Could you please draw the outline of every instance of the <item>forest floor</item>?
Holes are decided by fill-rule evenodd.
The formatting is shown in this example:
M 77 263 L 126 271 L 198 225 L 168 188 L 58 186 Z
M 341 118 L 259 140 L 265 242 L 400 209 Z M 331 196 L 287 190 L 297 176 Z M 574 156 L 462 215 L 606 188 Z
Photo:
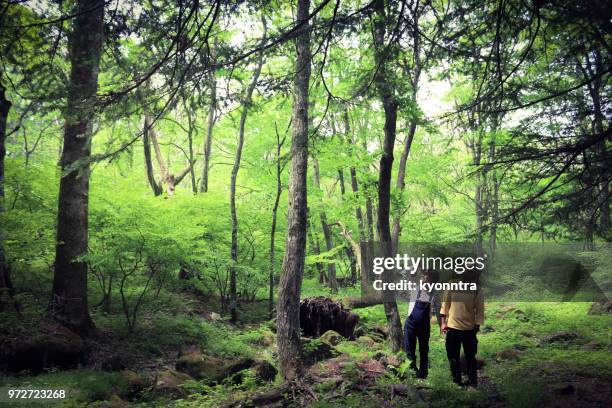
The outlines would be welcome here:
M 487 303 L 486 322 L 479 335 L 478 355 L 483 365 L 479 370 L 479 388 L 473 391 L 451 384 L 443 337 L 433 324 L 430 345 L 430 372 L 427 380 L 415 379 L 401 354 L 392 354 L 385 336 L 385 317 L 382 305 L 352 310 L 360 316 L 356 341 L 330 336 L 308 342 L 306 347 L 318 360 L 301 380 L 287 387 L 277 378 L 266 383 L 274 369 L 266 362 L 276 365 L 275 325 L 267 319 L 267 304 L 264 300 L 241 306 L 239 324 L 233 325 L 218 314 L 218 304 L 184 292 L 167 293 L 147 305 L 133 334 L 126 329 L 120 311 L 110 315 L 95 311 L 93 317 L 100 331 L 98 338 L 85 343 L 64 333 L 60 327 L 43 319 L 43 305 L 35 295 L 21 297 L 21 316 L 5 314 L 0 322 L 0 337 L 3 353 L 19 344 L 34 344 L 41 339 L 59 339 L 58 350 L 86 350 L 87 360 L 76 363 L 73 369 L 44 368 L 38 372 L 5 373 L 0 376 L 0 386 L 68 389 L 69 399 L 44 406 L 151 407 L 283 406 L 341 407 L 466 406 L 520 407 L 539 406 L 576 407 L 612 406 L 612 360 L 610 331 L 612 315 L 588 315 L 591 303 Z M 321 292 L 312 281 L 304 287 L 307 295 Z M 400 314 L 405 317 L 408 305 L 400 304 Z M 35 403 L 20 403 L 13 406 L 42 406 Z M 204 366 L 192 365 L 194 355 Z M 183 373 L 190 372 L 196 379 Z M 350 292 L 344 291 L 338 299 Z

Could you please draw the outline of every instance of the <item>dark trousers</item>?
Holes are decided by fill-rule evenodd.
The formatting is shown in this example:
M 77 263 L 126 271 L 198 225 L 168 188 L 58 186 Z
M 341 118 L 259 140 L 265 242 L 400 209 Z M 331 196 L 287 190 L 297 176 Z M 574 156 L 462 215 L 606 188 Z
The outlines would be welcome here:
M 430 325 L 429 314 L 426 318 L 416 320 L 410 316 L 406 319 L 404 329 L 404 348 L 407 354 L 408 359 L 416 364 L 416 354 L 415 356 L 417 342 L 418 340 L 419 352 L 419 374 L 422 376 L 427 376 L 428 368 L 428 359 L 430 330 Z
M 461 364 L 460 355 L 462 345 L 467 365 L 468 385 L 477 386 L 477 367 L 476 363 L 477 343 L 476 330 L 458 330 L 449 328 L 446 337 L 446 346 L 447 356 L 450 363 L 451 374 L 455 383 L 461 384 Z

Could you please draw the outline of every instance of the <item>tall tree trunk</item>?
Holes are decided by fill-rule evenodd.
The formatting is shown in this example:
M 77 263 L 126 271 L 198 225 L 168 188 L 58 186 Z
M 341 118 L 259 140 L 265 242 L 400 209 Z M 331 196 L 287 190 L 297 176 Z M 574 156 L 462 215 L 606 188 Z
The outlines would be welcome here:
M 289 201 L 288 212 L 288 222 L 285 252 L 279 286 L 277 313 L 277 340 L 280 371 L 283 378 L 290 381 L 295 379 L 302 373 L 302 365 L 300 357 L 300 322 L 299 313 L 300 295 L 305 259 L 307 216 L 307 181 L 308 159 L 308 103 L 309 99 L 308 92 L 311 71 L 310 35 L 308 19 L 309 14 L 310 0 L 297 0 L 296 24 L 304 24 L 306 29 L 296 38 L 296 64 L 291 155 L 291 170 L 288 194 Z
M 275 238 L 277 222 L 277 214 L 282 190 L 281 175 L 282 171 L 281 160 L 281 149 L 285 139 L 281 140 L 277 132 L 276 168 L 276 193 L 272 213 L 272 222 L 270 236 L 270 264 L 269 287 L 269 318 L 273 319 L 274 299 L 274 285 L 275 263 L 276 262 L 275 255 Z
M 374 19 L 374 33 L 375 57 L 378 70 L 375 77 L 375 81 L 385 113 L 383 150 L 380 162 L 378 189 L 378 207 L 377 222 L 379 238 L 385 257 L 393 257 L 393 252 L 390 227 L 390 189 L 392 170 L 394 145 L 396 134 L 396 126 L 398 105 L 394 97 L 393 80 L 387 67 L 389 56 L 389 48 L 386 43 L 385 34 L 387 23 L 384 0 L 375 0 L 373 7 L 376 15 Z M 384 309 L 389 327 L 389 334 L 392 349 L 395 353 L 402 348 L 402 327 L 395 297 L 390 293 L 383 296 Z
M 158 183 L 155 178 L 154 170 L 151 153 L 150 140 L 151 119 L 149 115 L 145 113 L 144 118 L 143 145 L 147 179 L 150 186 L 154 194 L 154 196 L 158 196 L 162 194 L 162 188 L 161 183 Z
M 403 194 L 405 187 L 405 175 L 407 160 L 409 156 L 417 125 L 415 118 L 411 122 L 407 138 L 404 144 L 404 148 L 401 155 L 400 160 L 396 184 L 396 188 L 399 190 L 401 199 L 403 198 Z M 401 230 L 400 225 L 401 215 L 398 211 L 394 216 L 392 234 L 393 247 L 397 250 Z
M 480 168 L 478 169 L 481 163 L 482 151 L 482 130 L 477 130 L 478 134 L 478 139 L 472 142 L 472 148 L 473 164 L 477 169 L 476 176 L 476 182 L 474 202 L 475 208 L 475 214 L 476 218 L 475 225 L 476 240 L 475 247 L 477 256 L 481 257 L 484 253 L 483 244 L 484 228 L 485 218 L 484 220 L 483 178 L 484 178 Z
M 346 139 L 351 147 L 351 159 L 354 159 L 353 143 L 350 126 L 350 122 L 349 117 L 348 110 L 346 107 L 343 113 L 344 126 L 345 128 L 345 135 Z M 365 235 L 363 215 L 362 209 L 358 199 L 355 208 L 355 215 L 358 223 L 359 233 L 359 240 L 361 241 L 365 240 Z M 350 174 L 351 189 L 357 198 L 360 190 L 359 189 L 356 170 L 355 166 L 351 165 L 349 170 Z
M 320 255 L 320 247 L 318 235 L 316 232 L 316 228 L 313 228 L 311 219 L 311 215 L 310 209 L 308 209 L 307 224 L 307 234 L 309 239 L 309 243 L 313 253 L 316 255 Z M 320 262 L 316 262 L 315 265 L 317 269 L 319 278 L 319 283 L 323 285 L 326 281 L 326 275 L 323 268 L 322 264 Z
M 411 84 L 412 103 L 417 104 L 417 97 L 418 85 L 421 73 L 420 44 L 419 21 L 419 1 L 415 1 L 413 11 L 413 30 L 412 34 L 413 46 L 413 62 L 412 71 L 410 75 L 412 79 Z M 395 187 L 399 190 L 400 200 L 403 200 L 403 195 L 405 188 L 405 174 L 407 161 L 409 157 L 417 126 L 417 118 L 413 117 L 410 121 L 409 129 L 400 160 L 398 171 L 398 175 Z M 401 231 L 401 227 L 400 223 L 402 214 L 398 211 L 394 216 L 392 234 L 393 247 L 397 250 Z
M 230 313 L 232 322 L 237 322 L 237 284 L 236 265 L 238 261 L 238 222 L 236 208 L 236 183 L 241 161 L 244 139 L 245 127 L 249 109 L 252 102 L 252 96 L 260 76 L 263 64 L 263 53 L 259 53 L 257 67 L 242 102 L 242 110 L 239 125 L 239 129 L 238 140 L 234 162 L 231 174 L 230 187 L 230 209 L 232 226 L 231 235 L 231 257 L 233 264 L 230 269 Z M 264 18 L 263 22 L 264 32 L 262 41 L 265 41 L 267 28 L 266 23 Z
M 88 202 L 90 167 L 88 160 L 91 154 L 92 120 L 95 110 L 98 73 L 104 33 L 104 0 L 78 0 L 74 26 L 70 41 L 71 74 L 66 107 L 63 150 L 60 163 L 62 172 L 60 183 L 58 212 L 57 241 L 51 310 L 55 318 L 82 335 L 92 335 L 96 330 L 89 314 L 87 296 L 87 263 L 79 258 L 88 253 Z
M 210 89 L 210 98 L 208 110 L 207 127 L 207 132 L 204 147 L 204 160 L 201 179 L 200 178 L 199 191 L 202 192 L 208 192 L 208 179 L 210 166 L 212 143 L 213 132 L 217 105 L 216 88 L 217 87 L 215 70 L 211 69 L 209 77 Z M 210 59 L 212 64 L 216 63 L 216 52 L 217 40 L 215 39 L 212 47 L 210 50 Z
M 191 183 L 192 191 L 195 195 L 198 190 L 196 180 L 194 163 L 195 163 L 194 155 L 193 140 L 193 136 L 195 129 L 193 106 L 193 103 L 187 103 L 187 98 L 183 96 L 183 103 L 184 109 L 186 113 L 188 121 L 188 127 L 187 131 L 188 143 L 189 160 L 190 166 L 189 171 Z
M 6 134 L 8 116 L 12 105 L 10 101 L 6 99 L 4 86 L 0 82 L 0 216 L 2 216 L 5 210 L 5 186 L 4 188 L 5 176 Z M 0 227 L 0 311 L 4 310 L 6 305 L 10 303 L 10 299 L 13 295 L 13 287 L 10 275 L 10 271 L 4 250 L 4 227 L 2 224 Z
M 334 248 L 332 232 L 327 220 L 327 216 L 325 211 L 322 209 L 319 212 L 320 219 L 327 251 L 330 251 Z M 329 286 L 332 292 L 336 293 L 338 289 L 337 282 L 335 263 L 331 262 L 327 262 L 327 275 Z M 313 167 L 313 184 L 318 191 L 321 191 L 320 178 L 320 173 L 318 161 L 313 155 L 312 159 Z M 321 203 L 320 202 L 322 208 L 322 202 Z

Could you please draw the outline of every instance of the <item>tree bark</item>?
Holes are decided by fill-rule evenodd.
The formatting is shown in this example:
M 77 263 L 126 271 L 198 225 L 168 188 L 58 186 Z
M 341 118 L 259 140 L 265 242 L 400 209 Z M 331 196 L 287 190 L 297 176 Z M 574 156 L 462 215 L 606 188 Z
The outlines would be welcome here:
M 393 152 L 396 133 L 396 126 L 398 105 L 394 96 L 393 81 L 387 66 L 389 55 L 389 48 L 386 44 L 385 36 L 387 21 L 384 0 L 376 0 L 373 5 L 375 13 L 373 33 L 374 37 L 375 58 L 378 69 L 374 79 L 385 113 L 383 150 L 380 162 L 378 188 L 378 197 L 377 228 L 380 241 L 385 257 L 393 257 L 393 252 L 390 227 L 390 188 L 393 160 Z M 395 297 L 391 294 L 386 294 L 383 298 L 385 312 L 388 324 L 392 350 L 396 352 L 401 349 L 403 336 L 400 318 Z
M 239 170 L 244 142 L 245 127 L 249 109 L 252 102 L 252 96 L 260 76 L 263 64 L 263 53 L 259 53 L 257 65 L 250 84 L 242 101 L 242 110 L 239 125 L 239 129 L 238 140 L 234 162 L 231 174 L 230 185 L 230 210 L 232 227 L 231 234 L 231 257 L 233 264 L 230 269 L 230 313 L 232 322 L 237 322 L 237 282 L 236 265 L 238 261 L 238 222 L 236 208 L 236 183 Z M 265 20 L 263 18 L 263 25 L 264 29 L 262 41 L 265 41 L 267 28 Z
M 150 137 L 151 119 L 149 115 L 145 113 L 144 118 L 143 145 L 147 179 L 150 186 L 153 192 L 154 196 L 158 196 L 162 194 L 163 190 L 161 184 L 156 181 L 154 171 L 153 162 L 152 162 Z
M 269 318 L 273 319 L 274 299 L 274 290 L 275 258 L 275 238 L 277 222 L 277 215 L 280 199 L 282 193 L 281 172 L 282 174 L 281 157 L 281 149 L 285 139 L 284 137 L 282 142 L 277 132 L 276 168 L 276 193 L 274 203 L 272 210 L 272 222 L 270 236 L 270 264 L 269 287 Z
M 421 71 L 421 61 L 419 23 L 419 1 L 414 2 L 413 17 L 413 30 L 412 34 L 413 46 L 413 62 L 412 71 L 410 75 L 412 79 L 411 84 L 412 101 L 416 106 L 417 100 L 417 95 L 418 87 Z M 399 190 L 400 200 L 403 200 L 403 195 L 405 188 L 405 176 L 407 161 L 409 157 L 417 126 L 417 120 L 414 116 L 410 121 L 409 130 L 400 159 L 396 188 Z M 401 215 L 398 211 L 394 216 L 392 234 L 393 247 L 397 250 L 401 231 Z
M 6 99 L 4 86 L 0 82 L 0 216 L 4 213 L 5 209 L 5 186 L 4 188 L 5 176 L 6 134 L 8 116 L 12 105 L 10 101 Z M 10 303 L 10 299 L 13 295 L 13 287 L 10 275 L 10 270 L 7 261 L 3 245 L 5 232 L 3 226 L 0 226 L 0 311 L 4 310 L 6 305 Z
M 346 139 L 351 147 L 351 159 L 354 159 L 354 155 L 353 148 L 354 145 L 351 134 L 349 117 L 348 113 L 348 109 L 345 108 L 343 115 L 344 124 L 345 128 L 345 135 Z M 358 223 L 359 233 L 359 240 L 365 240 L 365 235 L 363 215 L 362 209 L 358 200 L 355 207 L 355 215 Z M 355 166 L 351 165 L 349 170 L 350 176 L 351 188 L 356 197 L 358 197 L 359 189 L 356 170 Z
M 403 194 L 405 187 L 405 175 L 407 160 L 409 156 L 417 125 L 415 118 L 411 121 L 408 134 L 400 160 L 397 179 L 396 186 L 400 193 L 400 197 L 403 198 Z M 393 223 L 392 236 L 393 247 L 397 250 L 401 230 L 400 226 L 401 216 L 398 212 L 394 217 Z
M 192 191 L 195 194 L 197 194 L 198 190 L 196 182 L 195 169 L 194 162 L 195 164 L 193 142 L 193 137 L 195 129 L 193 103 L 187 103 L 187 97 L 183 96 L 183 103 L 184 109 L 186 113 L 188 121 L 188 127 L 187 131 L 188 143 L 189 161 L 190 165 L 189 169 Z
M 277 340 L 280 370 L 284 379 L 290 381 L 297 378 L 302 373 L 302 365 L 300 355 L 300 326 L 299 309 L 301 286 L 304 269 L 306 241 L 307 211 L 308 133 L 309 129 L 308 120 L 308 91 L 311 71 L 310 35 L 308 19 L 309 14 L 310 0 L 297 0 L 296 24 L 304 24 L 306 29 L 296 38 L 296 66 L 291 155 L 291 170 L 288 194 L 289 201 L 288 212 L 288 222 L 285 252 L 279 286 L 277 313 Z
M 325 211 L 322 208 L 319 212 L 320 221 L 322 226 L 323 233 L 327 251 L 330 251 L 334 248 L 332 232 L 327 220 L 327 216 Z M 327 277 L 330 289 L 335 293 L 338 291 L 336 272 L 335 263 L 331 262 L 332 263 L 327 262 Z M 313 155 L 312 159 L 313 167 L 313 184 L 318 191 L 321 191 L 320 180 L 320 174 L 318 161 Z M 322 200 L 320 204 L 322 205 Z
M 210 87 L 210 98 L 208 110 L 207 127 L 207 132 L 203 150 L 204 160 L 202 174 L 199 186 L 199 192 L 208 192 L 208 178 L 210 166 L 213 132 L 217 105 L 216 90 L 216 79 L 215 70 L 211 69 L 209 77 Z M 216 52 L 217 40 L 215 39 L 212 47 L 210 50 L 210 59 L 212 64 L 214 64 L 216 60 Z
M 315 255 L 320 255 L 320 247 L 318 235 L 316 232 L 316 228 L 313 228 L 310 214 L 311 213 L 309 208 L 307 219 L 307 234 L 309 239 L 309 243 L 311 248 Z M 322 266 L 321 262 L 316 262 L 315 265 L 316 266 L 319 278 L 319 283 L 323 285 L 326 281 L 326 275 Z
M 58 212 L 57 241 L 51 310 L 55 318 L 82 335 L 92 335 L 96 330 L 89 314 L 87 296 L 87 263 L 79 258 L 88 253 L 88 202 L 90 167 L 88 160 L 91 154 L 92 120 L 95 110 L 98 73 L 103 41 L 104 27 L 104 0 L 78 0 L 70 46 L 71 71 L 66 110 L 63 148 L 60 163 L 62 174 L 60 182 Z

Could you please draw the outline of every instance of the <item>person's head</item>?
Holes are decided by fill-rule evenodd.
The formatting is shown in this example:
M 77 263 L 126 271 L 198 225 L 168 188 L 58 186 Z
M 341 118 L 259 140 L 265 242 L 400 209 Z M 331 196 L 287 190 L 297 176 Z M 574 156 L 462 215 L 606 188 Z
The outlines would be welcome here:
M 431 269 L 425 269 L 427 270 L 422 270 L 420 274 L 421 274 L 421 280 L 424 282 L 434 282 L 436 281 L 435 276 L 435 271 Z

